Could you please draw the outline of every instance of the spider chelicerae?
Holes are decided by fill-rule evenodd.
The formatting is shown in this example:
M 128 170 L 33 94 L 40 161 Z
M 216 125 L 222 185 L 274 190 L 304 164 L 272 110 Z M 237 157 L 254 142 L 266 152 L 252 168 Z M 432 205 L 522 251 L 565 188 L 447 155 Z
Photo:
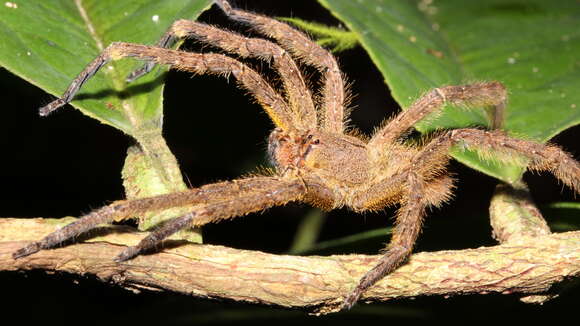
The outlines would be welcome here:
M 426 209 L 430 206 L 437 206 L 449 199 L 452 193 L 453 180 L 446 171 L 450 148 L 455 145 L 479 151 L 485 155 L 493 152 L 494 160 L 525 163 L 529 169 L 550 172 L 580 194 L 580 164 L 558 147 L 510 137 L 501 131 L 466 128 L 439 132 L 420 145 L 408 145 L 402 137 L 418 122 L 436 114 L 444 104 L 494 107 L 501 111 L 506 103 L 506 90 L 500 82 L 484 82 L 460 86 L 446 86 L 431 90 L 394 118 L 389 120 L 367 139 L 346 130 L 345 83 L 337 62 L 329 52 L 289 25 L 268 17 L 233 8 L 224 0 L 216 0 L 217 4 L 230 19 L 250 25 L 256 32 L 276 41 L 247 37 L 194 21 L 177 20 L 155 46 L 117 42 L 110 45 L 74 79 L 62 97 L 40 109 L 41 114 L 45 115 L 70 102 L 84 83 L 109 61 L 129 57 L 146 62 L 144 66 L 130 74 L 126 80 L 132 81 L 149 72 L 157 64 L 164 64 L 176 69 L 201 74 L 232 75 L 262 106 L 276 127 L 268 138 L 268 154 L 275 168 L 275 173 L 211 184 L 181 192 L 117 202 L 94 211 L 38 241 L 24 247 L 13 254 L 14 258 L 24 257 L 43 249 L 48 249 L 104 223 L 149 212 L 184 206 L 193 207 L 189 213 L 171 220 L 149 234 L 136 246 L 127 248 L 118 255 L 116 262 L 126 261 L 155 246 L 164 239 L 181 229 L 228 219 L 295 201 L 305 202 L 326 210 L 347 207 L 356 212 L 378 210 L 390 205 L 399 204 L 392 239 L 374 268 L 366 273 L 355 288 L 345 298 L 343 307 L 351 307 L 369 287 L 404 263 L 411 253 L 419 233 Z M 282 93 L 275 89 L 259 74 L 243 63 L 229 56 L 213 53 L 191 53 L 169 49 L 178 39 L 194 38 L 242 58 L 257 58 L 270 62 L 282 81 Z M 322 80 L 322 89 L 318 92 L 321 100 L 315 102 L 294 59 L 319 70 Z

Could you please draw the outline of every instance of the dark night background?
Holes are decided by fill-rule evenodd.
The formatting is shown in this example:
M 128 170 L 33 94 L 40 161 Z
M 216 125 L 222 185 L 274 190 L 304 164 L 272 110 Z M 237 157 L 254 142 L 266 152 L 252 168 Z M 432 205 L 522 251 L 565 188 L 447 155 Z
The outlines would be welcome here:
M 542 306 L 524 305 L 515 297 L 500 295 L 421 298 L 374 305 L 359 305 L 350 312 L 323 317 L 310 317 L 302 312 L 224 302 L 213 302 L 167 293 L 150 293 L 134 294 L 113 285 L 104 284 L 89 276 L 83 277 L 40 272 L 0 273 L 4 315 L 33 322 L 57 320 L 61 323 L 93 324 L 135 322 L 164 322 L 172 324 L 244 322 L 269 324 L 272 320 L 298 322 L 397 320 L 481 320 L 501 318 L 536 319 L 540 317 L 572 317 L 580 295 L 580 289 L 576 287 Z M 0 164 L 0 178 L 3 190 L 0 200 L 2 217 L 50 217 L 75 216 L 123 197 L 120 175 L 126 148 L 133 142 L 119 131 L 100 124 L 68 106 L 47 118 L 39 118 L 36 109 L 51 100 L 51 96 L 0 68 L 0 85 L 3 96 L 0 144 L 3 154 Z M 169 72 L 165 94 L 165 135 L 170 147 L 179 161 L 187 183 L 195 186 L 219 180 L 234 178 L 265 162 L 265 141 L 271 126 L 266 116 L 235 84 L 216 77 L 192 76 L 183 73 Z M 496 180 L 454 162 L 449 166 L 458 179 L 455 199 L 441 209 L 430 213 L 416 251 L 470 248 L 493 244 L 486 211 Z M 309 209 L 299 204 L 204 228 L 205 242 L 283 254 L 289 247 L 300 219 Z M 398 109 L 380 75 L 361 47 L 338 54 L 341 65 L 352 84 L 354 110 L 352 122 L 366 133 Z M 238 6 L 274 16 L 292 16 L 334 25 L 339 24 L 326 10 L 313 1 L 237 1 Z M 344 210 L 330 213 L 319 240 L 325 240 L 389 225 L 393 211 L 361 216 Z M 526 179 L 539 206 L 552 202 L 574 200 L 572 192 L 558 184 L 552 177 L 526 174 Z M 553 139 L 579 159 L 580 145 L 577 141 L 580 128 L 575 126 Z M 388 239 L 380 239 L 356 248 L 337 249 L 336 254 L 349 252 L 376 253 Z M 202 21 L 229 26 L 218 10 L 212 9 L 201 16 Z

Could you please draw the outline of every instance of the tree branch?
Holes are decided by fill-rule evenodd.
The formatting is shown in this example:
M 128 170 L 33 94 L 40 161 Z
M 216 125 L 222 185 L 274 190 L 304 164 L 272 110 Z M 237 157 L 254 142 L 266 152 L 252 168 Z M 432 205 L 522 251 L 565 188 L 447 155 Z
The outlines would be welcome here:
M 235 249 L 218 246 L 166 241 L 164 249 L 160 252 L 141 256 L 122 264 L 113 263 L 113 259 L 124 246 L 136 244 L 145 234 L 127 231 L 124 227 L 107 226 L 93 232 L 84 241 L 53 250 L 46 250 L 15 261 L 10 255 L 28 241 L 35 240 L 70 222 L 72 218 L 60 219 L 16 219 L 0 218 L 0 269 L 9 271 L 39 269 L 62 271 L 81 275 L 92 274 L 104 281 L 118 284 L 126 288 L 167 290 L 202 297 L 228 299 L 310 309 L 320 314 L 335 311 L 342 299 L 357 283 L 360 277 L 374 265 L 377 256 L 351 255 L 320 257 L 315 256 L 307 257 L 267 254 L 262 252 Z M 526 237 L 493 247 L 414 254 L 408 263 L 375 285 L 363 296 L 363 300 L 380 301 L 424 295 L 453 295 L 474 293 L 531 294 L 545 293 L 556 283 L 580 275 L 580 231 L 532 237 Z

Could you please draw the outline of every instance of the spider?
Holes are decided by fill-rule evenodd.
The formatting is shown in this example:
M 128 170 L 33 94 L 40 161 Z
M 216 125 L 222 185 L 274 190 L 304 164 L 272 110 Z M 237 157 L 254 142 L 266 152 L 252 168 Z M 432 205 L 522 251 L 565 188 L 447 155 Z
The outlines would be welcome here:
M 183 206 L 192 207 L 189 213 L 171 220 L 154 230 L 137 245 L 123 250 L 114 260 L 124 262 L 154 247 L 167 237 L 185 227 L 198 226 L 248 214 L 291 202 L 304 202 L 326 210 L 347 207 L 356 212 L 378 210 L 390 205 L 399 205 L 392 237 L 383 255 L 344 299 L 342 308 L 351 308 L 368 288 L 404 263 L 410 255 L 421 228 L 426 209 L 430 206 L 439 206 L 452 196 L 453 180 L 446 170 L 450 148 L 454 146 L 477 150 L 502 162 L 520 162 L 532 170 L 549 171 L 576 192 L 580 194 L 580 164 L 558 147 L 510 137 L 500 130 L 487 130 L 468 128 L 440 131 L 419 145 L 408 145 L 403 137 L 418 122 L 438 113 L 444 104 L 504 108 L 508 96 L 505 87 L 497 81 L 436 88 L 426 93 L 405 110 L 385 123 L 368 139 L 346 130 L 345 83 L 336 60 L 329 52 L 289 25 L 268 17 L 233 8 L 226 0 L 216 0 L 217 4 L 230 19 L 249 25 L 258 33 L 275 41 L 246 37 L 205 24 L 187 20 L 176 20 L 155 46 L 117 42 L 110 45 L 73 80 L 63 96 L 39 110 L 42 116 L 70 102 L 84 83 L 109 61 L 130 57 L 146 62 L 143 66 L 129 75 L 126 81 L 132 81 L 149 72 L 157 64 L 169 65 L 173 68 L 199 74 L 232 75 L 261 105 L 275 126 L 268 139 L 268 154 L 275 169 L 273 173 L 259 175 L 206 185 L 186 191 L 133 200 L 119 201 L 83 216 L 78 220 L 15 252 L 12 257 L 20 258 L 42 250 L 52 248 L 101 224 L 148 212 Z M 242 58 L 257 58 L 270 62 L 281 80 L 282 93 L 276 90 L 264 80 L 262 76 L 237 59 L 218 53 L 192 53 L 168 49 L 180 39 L 194 38 Z M 320 101 L 314 101 L 295 60 L 319 70 L 321 77 Z

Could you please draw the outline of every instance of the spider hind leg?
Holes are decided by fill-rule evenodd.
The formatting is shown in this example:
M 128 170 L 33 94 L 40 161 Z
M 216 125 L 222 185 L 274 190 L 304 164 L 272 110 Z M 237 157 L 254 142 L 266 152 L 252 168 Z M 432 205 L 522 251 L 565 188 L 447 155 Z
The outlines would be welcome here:
M 427 207 L 432 206 L 437 206 L 449 200 L 453 186 L 453 179 L 446 175 L 441 175 L 426 181 L 424 176 L 418 170 L 409 168 L 401 173 L 378 184 L 374 190 L 360 197 L 361 207 L 365 205 L 374 205 L 384 193 L 380 189 L 387 190 L 386 193 L 392 193 L 391 189 L 404 189 L 402 196 L 399 200 L 402 204 L 397 213 L 395 225 L 390 242 L 378 263 L 361 278 L 358 284 L 346 297 L 342 305 L 342 309 L 349 309 L 354 306 L 365 291 L 385 276 L 391 273 L 406 261 L 411 254 L 421 229 L 422 223 Z
M 442 172 L 449 156 L 449 149 L 456 144 L 463 144 L 465 147 L 480 151 L 484 157 L 494 158 L 502 162 L 526 162 L 531 170 L 548 171 L 580 195 L 580 163 L 576 161 L 567 153 L 556 146 L 546 145 L 531 141 L 513 138 L 500 131 L 489 131 L 466 128 L 446 132 L 433 139 L 416 154 L 405 169 L 370 188 L 368 192 L 360 196 L 358 205 L 362 211 L 365 206 L 378 202 L 385 192 L 390 193 L 399 186 L 405 190 L 401 198 L 402 205 L 398 213 L 392 238 L 385 254 L 374 268 L 365 274 L 357 286 L 345 299 L 343 307 L 348 308 L 353 306 L 367 289 L 398 267 L 407 259 L 418 236 L 426 207 L 430 205 L 437 205 L 449 196 L 451 185 L 445 187 L 445 182 L 435 187 L 435 193 L 428 188 L 434 174 Z M 444 190 L 442 199 L 437 199 L 436 193 Z

